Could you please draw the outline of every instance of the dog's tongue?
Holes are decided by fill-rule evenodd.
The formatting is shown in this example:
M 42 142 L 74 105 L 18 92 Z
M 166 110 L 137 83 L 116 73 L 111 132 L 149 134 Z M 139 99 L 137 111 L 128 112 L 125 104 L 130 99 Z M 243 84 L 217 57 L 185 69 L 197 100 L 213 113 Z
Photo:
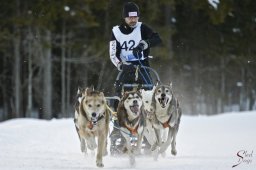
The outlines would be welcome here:
M 133 105 L 135 106 L 131 106 L 130 108 L 132 112 L 137 113 L 139 110 L 139 106 L 137 105 Z
M 161 100 L 161 102 L 160 102 L 163 108 L 164 106 L 165 108 L 167 98 L 166 97 L 162 97 Z

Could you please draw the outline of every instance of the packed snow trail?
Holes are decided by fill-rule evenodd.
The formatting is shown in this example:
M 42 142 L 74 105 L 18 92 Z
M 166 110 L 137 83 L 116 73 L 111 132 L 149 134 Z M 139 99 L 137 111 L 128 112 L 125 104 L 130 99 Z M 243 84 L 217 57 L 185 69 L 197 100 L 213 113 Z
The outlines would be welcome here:
M 192 117 L 186 116 L 182 116 L 180 128 L 177 138 L 177 149 L 178 153 L 176 157 L 172 156 L 169 147 L 165 158 L 160 157 L 156 163 L 151 156 L 140 156 L 136 158 L 136 169 L 143 170 L 165 170 L 169 169 L 176 170 L 226 170 L 230 169 L 235 170 L 256 170 L 256 111 L 253 112 L 248 112 L 228 113 L 215 116 L 196 116 Z M 84 156 L 80 151 L 79 141 L 72 119 L 54 119 L 50 121 L 33 119 L 15 119 L 0 123 L 0 170 L 80 170 L 101 169 L 96 167 L 95 156 Z M 130 169 L 127 156 L 115 157 L 109 155 L 103 158 L 104 168 L 109 170 L 118 169 Z M 233 168 L 232 165 L 240 164 Z M 237 156 L 237 152 L 242 158 Z

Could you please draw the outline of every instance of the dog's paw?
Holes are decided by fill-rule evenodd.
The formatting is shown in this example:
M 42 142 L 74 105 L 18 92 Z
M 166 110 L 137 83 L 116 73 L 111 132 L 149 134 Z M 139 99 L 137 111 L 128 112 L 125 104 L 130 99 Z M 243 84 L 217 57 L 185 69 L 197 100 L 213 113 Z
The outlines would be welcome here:
M 104 167 L 104 164 L 101 162 L 96 162 L 97 167 Z
M 129 161 L 130 159 L 130 165 L 133 169 L 134 168 L 136 164 L 135 159 L 135 157 L 130 157 Z
M 84 140 L 81 140 L 80 146 L 81 150 L 81 152 L 86 153 L 87 151 L 87 150 Z
M 161 154 L 166 151 L 166 150 L 168 146 L 164 144 L 162 144 L 159 150 L 159 154 Z
M 154 161 L 157 161 L 158 159 L 158 154 L 159 156 L 158 151 L 159 150 L 154 150 L 152 153 Z
M 172 155 L 176 156 L 177 154 L 177 150 L 176 149 L 172 149 L 171 152 Z

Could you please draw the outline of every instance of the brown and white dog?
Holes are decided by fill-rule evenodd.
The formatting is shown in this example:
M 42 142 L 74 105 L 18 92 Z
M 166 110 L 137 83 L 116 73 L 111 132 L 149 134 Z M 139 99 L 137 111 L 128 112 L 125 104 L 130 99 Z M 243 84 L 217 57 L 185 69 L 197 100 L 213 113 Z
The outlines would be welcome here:
M 99 168 L 104 166 L 102 159 L 103 155 L 107 154 L 107 137 L 109 129 L 109 122 L 110 114 L 108 108 L 107 110 L 106 101 L 103 92 L 96 91 L 88 88 L 82 92 L 78 109 L 75 114 L 75 122 L 76 128 L 78 132 L 81 143 L 81 151 L 87 153 L 87 148 L 93 150 L 97 148 L 96 164 Z M 96 142 L 96 137 L 98 138 L 97 143 Z
M 131 91 L 129 92 L 125 92 L 119 103 L 117 110 L 117 115 L 121 133 L 122 135 L 125 139 L 126 143 L 126 147 L 129 157 L 130 164 L 131 166 L 135 166 L 135 154 L 139 152 L 140 152 L 144 128 L 145 124 L 144 120 L 143 105 L 141 94 L 137 91 Z M 134 142 L 134 138 L 135 139 L 136 147 L 133 146 Z
M 158 85 L 155 90 L 153 95 L 152 102 L 153 113 L 154 113 L 153 125 L 155 129 L 158 143 L 156 145 L 160 147 L 158 153 L 160 154 L 164 153 L 171 143 L 172 150 L 171 148 L 171 152 L 174 156 L 175 155 L 177 154 L 176 145 L 176 135 L 177 135 L 180 123 L 180 119 L 182 114 L 180 106 L 178 101 L 175 97 L 171 85 Z M 169 129 L 167 140 L 163 142 L 162 136 L 162 132 L 167 128 Z

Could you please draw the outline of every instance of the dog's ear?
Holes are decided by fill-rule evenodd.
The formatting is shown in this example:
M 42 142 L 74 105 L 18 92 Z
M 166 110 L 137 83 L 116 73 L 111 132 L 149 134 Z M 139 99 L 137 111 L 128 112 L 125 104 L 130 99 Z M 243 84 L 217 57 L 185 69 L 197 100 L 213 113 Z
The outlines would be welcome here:
M 104 97 L 104 93 L 102 92 L 100 92 L 100 96 Z
M 137 90 L 135 92 L 141 95 L 141 89 L 137 88 Z
M 77 94 L 81 94 L 83 90 L 82 89 L 79 85 L 77 91 Z
M 139 90 L 140 94 L 142 94 L 146 91 L 143 89 L 141 89 Z
M 83 94 L 85 96 L 89 95 L 90 91 L 91 91 L 90 88 L 87 87 L 84 91 Z
M 92 90 L 90 91 L 95 91 L 94 86 L 92 84 L 90 88 Z
M 158 86 L 159 82 L 157 81 L 155 85 L 156 86 Z
M 170 81 L 169 85 L 171 90 L 172 90 L 172 82 Z
M 157 85 L 154 85 L 152 89 L 153 93 L 155 90 Z
M 106 103 L 106 99 L 103 92 L 102 93 L 101 91 L 99 95 L 103 98 L 102 103 L 102 104 Z
M 122 98 L 123 100 L 127 98 L 129 92 L 125 91 L 122 96 Z
M 86 114 L 83 108 L 83 104 L 84 100 L 83 102 L 84 99 L 82 99 L 80 104 L 79 107 L 79 113 L 81 114 L 86 118 L 87 118 Z

